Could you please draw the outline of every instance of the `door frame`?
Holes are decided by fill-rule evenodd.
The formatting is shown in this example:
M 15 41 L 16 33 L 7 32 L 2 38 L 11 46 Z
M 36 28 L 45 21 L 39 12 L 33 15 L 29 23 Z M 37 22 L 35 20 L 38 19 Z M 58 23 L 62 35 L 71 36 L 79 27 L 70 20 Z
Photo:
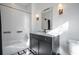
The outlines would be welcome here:
M 2 29 L 1 18 L 1 10 L 0 12 L 0 55 L 2 55 Z

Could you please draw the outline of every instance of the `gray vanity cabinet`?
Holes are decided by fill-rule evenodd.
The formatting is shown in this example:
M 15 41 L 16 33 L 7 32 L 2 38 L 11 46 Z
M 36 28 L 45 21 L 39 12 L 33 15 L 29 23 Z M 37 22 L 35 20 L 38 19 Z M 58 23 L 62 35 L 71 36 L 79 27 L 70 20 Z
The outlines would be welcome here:
M 32 34 L 31 32 L 30 37 L 30 49 L 37 53 L 39 55 L 52 55 L 52 37 L 42 36 L 43 35 Z

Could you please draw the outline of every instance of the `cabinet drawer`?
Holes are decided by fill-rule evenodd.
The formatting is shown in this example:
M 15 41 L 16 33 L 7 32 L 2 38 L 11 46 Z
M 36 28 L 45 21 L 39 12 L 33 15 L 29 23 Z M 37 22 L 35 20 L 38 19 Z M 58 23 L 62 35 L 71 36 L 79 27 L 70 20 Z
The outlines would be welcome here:
M 38 40 L 44 40 L 45 38 L 45 37 L 41 35 L 31 34 L 30 35 L 31 38 L 36 38 Z
M 30 34 L 30 37 L 33 38 L 34 38 L 40 41 L 41 39 L 41 41 L 45 41 L 51 43 L 52 43 L 52 37 L 45 36 L 34 34 Z

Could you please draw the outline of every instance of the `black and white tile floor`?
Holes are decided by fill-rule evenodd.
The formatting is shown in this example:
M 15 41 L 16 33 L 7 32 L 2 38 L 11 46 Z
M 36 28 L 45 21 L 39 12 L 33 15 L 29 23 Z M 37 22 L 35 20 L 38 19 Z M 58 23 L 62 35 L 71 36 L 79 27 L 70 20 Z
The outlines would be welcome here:
M 11 55 L 33 55 L 33 53 L 29 50 L 31 49 L 27 48 L 25 49 L 20 51 L 13 54 Z
M 13 54 L 11 55 L 38 55 L 35 51 L 28 48 L 25 49 L 20 51 Z M 60 55 L 60 53 L 56 53 L 52 52 L 52 55 Z

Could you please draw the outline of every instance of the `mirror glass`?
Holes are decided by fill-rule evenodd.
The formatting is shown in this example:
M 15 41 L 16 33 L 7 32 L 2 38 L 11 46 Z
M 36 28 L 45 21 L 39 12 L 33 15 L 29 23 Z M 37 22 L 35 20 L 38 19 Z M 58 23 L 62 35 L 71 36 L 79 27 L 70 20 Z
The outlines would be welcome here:
M 46 30 L 51 30 L 52 29 L 52 25 L 53 15 L 53 8 L 47 8 L 45 9 L 41 12 L 42 20 L 41 24 L 42 30 L 46 32 Z

